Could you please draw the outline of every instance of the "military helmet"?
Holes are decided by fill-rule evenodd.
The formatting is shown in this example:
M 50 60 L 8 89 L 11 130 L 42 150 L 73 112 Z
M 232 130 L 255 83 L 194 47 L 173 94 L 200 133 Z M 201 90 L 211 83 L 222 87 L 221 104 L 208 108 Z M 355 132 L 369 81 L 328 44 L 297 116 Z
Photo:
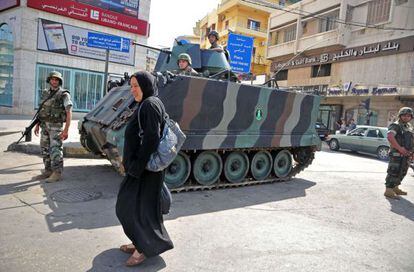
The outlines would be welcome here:
M 413 109 L 409 107 L 403 107 L 399 110 L 398 114 L 399 118 L 401 115 L 410 114 L 413 119 L 414 116 Z
M 209 32 L 208 37 L 212 36 L 211 35 L 215 36 L 218 41 L 219 39 L 219 33 L 217 31 L 213 30 Z
M 190 67 L 192 65 L 192 61 L 190 55 L 186 53 L 181 53 L 178 57 L 177 63 L 178 65 L 178 61 L 181 60 L 185 60 L 189 63 Z
M 53 72 L 50 72 L 47 78 L 47 83 L 50 83 L 50 79 L 53 77 L 58 79 L 60 83 L 61 86 L 63 83 L 63 78 L 61 73 L 56 71 L 51 71 Z

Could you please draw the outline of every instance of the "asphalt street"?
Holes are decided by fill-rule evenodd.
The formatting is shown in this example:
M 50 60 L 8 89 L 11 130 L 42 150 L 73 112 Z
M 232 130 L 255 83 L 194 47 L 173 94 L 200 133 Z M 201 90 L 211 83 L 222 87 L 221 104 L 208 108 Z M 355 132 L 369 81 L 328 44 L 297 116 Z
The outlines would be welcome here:
M 39 174 L 43 163 L 39 156 L 4 151 L 16 135 L 0 136 L 0 271 L 187 271 L 414 271 L 414 260 L 412 252 L 414 245 L 414 178 L 411 170 L 401 186 L 410 193 L 399 200 L 389 200 L 383 197 L 385 175 L 387 164 L 372 157 L 348 152 L 332 152 L 326 149 L 317 153 L 313 164 L 291 181 L 230 189 L 191 192 L 174 194 L 171 213 L 165 217 L 165 225 L 175 245 L 174 249 L 154 258 L 135 268 L 125 268 L 124 263 L 128 257 L 117 248 L 122 244 L 128 242 L 115 215 L 115 205 L 117 192 L 121 179 L 106 160 L 69 158 L 65 160 L 64 181 L 48 184 L 31 178 Z

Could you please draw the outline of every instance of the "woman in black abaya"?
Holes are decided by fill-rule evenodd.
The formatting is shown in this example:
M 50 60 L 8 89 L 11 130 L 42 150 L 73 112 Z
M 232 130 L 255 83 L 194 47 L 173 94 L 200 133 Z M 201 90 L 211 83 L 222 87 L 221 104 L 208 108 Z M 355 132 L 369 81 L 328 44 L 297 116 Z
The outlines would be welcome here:
M 131 240 L 132 244 L 124 245 L 119 248 L 124 252 L 132 254 L 126 263 L 127 267 L 139 264 L 149 257 L 155 256 L 173 248 L 173 244 L 163 224 L 160 202 L 162 183 L 163 185 L 164 171 L 152 172 L 145 169 L 150 156 L 158 147 L 160 137 L 159 133 L 163 121 L 164 109 L 161 101 L 156 97 L 157 93 L 155 79 L 150 73 L 143 71 L 132 75 L 130 80 L 131 92 L 136 102 L 140 103 L 140 120 L 143 132 L 142 139 L 139 135 L 138 111 L 136 111 L 126 127 L 123 157 L 126 176 L 121 185 L 116 205 L 116 214 L 127 237 Z

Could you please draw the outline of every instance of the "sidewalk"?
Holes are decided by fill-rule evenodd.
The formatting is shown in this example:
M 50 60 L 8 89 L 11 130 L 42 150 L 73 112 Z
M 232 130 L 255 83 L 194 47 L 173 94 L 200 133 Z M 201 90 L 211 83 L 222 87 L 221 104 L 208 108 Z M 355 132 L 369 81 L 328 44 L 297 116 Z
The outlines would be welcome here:
M 8 151 L 14 151 L 21 152 L 29 154 L 40 154 L 40 137 L 35 136 L 32 131 L 32 142 L 26 142 L 24 137 L 18 145 L 14 144 L 21 136 L 23 131 L 25 130 L 25 127 L 29 125 L 31 121 L 32 116 L 8 115 L 0 115 L 0 137 L 4 135 L 15 134 L 15 141 L 8 146 Z M 69 131 L 69 135 L 68 139 L 64 141 L 63 146 L 64 157 L 87 158 L 101 158 L 86 151 L 80 143 L 80 136 L 78 130 L 78 124 L 79 120 L 72 120 Z

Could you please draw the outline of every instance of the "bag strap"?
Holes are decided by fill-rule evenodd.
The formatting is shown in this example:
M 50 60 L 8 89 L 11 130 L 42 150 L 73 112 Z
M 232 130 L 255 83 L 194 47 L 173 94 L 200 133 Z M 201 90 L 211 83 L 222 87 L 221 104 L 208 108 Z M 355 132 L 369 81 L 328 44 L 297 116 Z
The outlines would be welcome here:
M 167 119 L 169 119 L 169 117 L 162 102 L 161 101 L 158 97 L 153 97 L 155 98 L 154 101 L 158 101 L 156 103 L 158 104 L 161 109 L 163 117 L 162 115 L 162 119 L 163 119 L 160 129 L 160 137 L 161 135 L 161 134 L 164 129 L 166 122 Z M 143 131 L 140 120 L 140 114 L 141 108 L 143 105 L 145 101 L 145 100 L 141 102 L 138 109 L 138 116 L 139 132 L 138 134 L 141 140 L 141 144 L 142 144 L 143 136 Z

